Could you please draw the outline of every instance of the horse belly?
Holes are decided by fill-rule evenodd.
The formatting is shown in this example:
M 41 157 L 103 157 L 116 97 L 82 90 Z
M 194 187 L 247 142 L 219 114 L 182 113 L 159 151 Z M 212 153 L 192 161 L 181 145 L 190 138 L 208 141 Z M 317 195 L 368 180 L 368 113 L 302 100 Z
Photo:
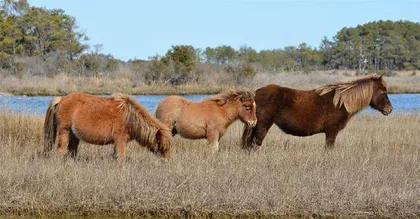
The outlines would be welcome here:
M 302 129 L 297 127 L 292 127 L 288 125 L 278 125 L 278 126 L 281 130 L 287 134 L 293 135 L 296 136 L 309 136 L 315 134 L 317 133 L 311 131 L 311 130 Z
M 95 122 L 89 122 L 91 121 L 84 123 L 84 124 L 79 121 L 74 121 L 71 127 L 71 130 L 75 136 L 79 139 L 92 144 L 102 145 L 114 143 L 114 140 L 113 125 L 111 122 L 107 122 L 100 124 L 99 124 Z
M 204 123 L 202 125 L 202 122 L 195 120 L 195 121 L 191 119 L 187 119 L 180 117 L 180 119 L 176 122 L 175 127 L 178 133 L 179 134 L 183 137 L 189 139 L 197 139 L 206 138 L 206 131 Z
M 183 138 L 190 139 L 199 139 L 206 138 L 206 135 L 195 131 L 180 131 L 179 133 Z
M 322 124 L 318 124 L 318 122 L 309 120 L 304 121 L 298 120 L 289 119 L 281 121 L 275 122 L 276 124 L 281 130 L 287 134 L 290 134 L 296 136 L 308 136 L 319 133 L 323 130 L 321 130 Z
M 175 126 L 178 133 L 179 134 L 184 138 L 191 139 L 197 139 L 206 138 L 206 133 L 204 129 L 195 127 L 183 127 Z

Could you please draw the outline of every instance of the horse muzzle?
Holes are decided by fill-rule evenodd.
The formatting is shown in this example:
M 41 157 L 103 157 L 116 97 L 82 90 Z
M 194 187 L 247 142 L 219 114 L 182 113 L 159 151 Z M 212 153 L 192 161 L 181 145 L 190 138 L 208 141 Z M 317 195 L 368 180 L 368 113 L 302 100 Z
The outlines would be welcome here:
M 257 123 L 257 120 L 253 121 L 254 120 L 248 120 L 247 123 L 247 125 L 251 128 L 255 127 Z
M 387 115 L 386 116 L 390 114 L 392 111 L 393 110 L 392 107 L 389 107 L 381 111 L 383 115 Z

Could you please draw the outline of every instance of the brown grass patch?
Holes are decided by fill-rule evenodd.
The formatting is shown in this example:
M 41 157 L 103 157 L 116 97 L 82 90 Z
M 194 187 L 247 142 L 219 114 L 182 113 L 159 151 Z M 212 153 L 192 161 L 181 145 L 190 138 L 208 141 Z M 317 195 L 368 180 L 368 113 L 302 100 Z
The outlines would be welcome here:
M 81 144 L 78 161 L 54 156 L 50 158 L 38 157 L 37 152 L 42 150 L 42 126 L 43 118 L 13 113 L 2 110 L 0 114 L 0 212 L 33 216 L 56 217 L 62 215 L 73 217 L 99 215 L 112 216 L 187 217 L 233 217 L 292 216 L 393 217 L 420 217 L 420 169 L 419 165 L 420 153 L 419 141 L 420 131 L 420 118 L 419 114 L 382 116 L 376 113 L 372 115 L 357 115 L 338 136 L 336 149 L 329 153 L 324 153 L 324 135 L 303 138 L 286 135 L 274 127 L 270 131 L 260 151 L 249 155 L 242 150 L 238 144 L 242 130 L 242 124 L 234 124 L 221 141 L 221 152 L 212 155 L 205 141 L 192 141 L 175 137 L 173 159 L 167 164 L 135 143 L 130 144 L 127 151 L 128 160 L 124 168 L 120 168 L 115 160 L 111 159 L 112 147 Z
M 18 95 L 64 95 L 74 91 L 85 92 L 93 94 L 110 94 L 118 92 L 132 95 L 137 94 L 213 94 L 218 93 L 223 90 L 234 88 L 239 89 L 255 89 L 273 83 L 288 87 L 299 89 L 313 89 L 319 86 L 339 82 L 354 81 L 357 77 L 351 74 L 327 72 L 314 72 L 309 74 L 267 73 L 262 72 L 257 74 L 253 79 L 241 85 L 236 82 L 229 79 L 218 78 L 225 73 L 219 72 L 205 76 L 207 80 L 194 83 L 191 82 L 186 84 L 173 86 L 167 83 L 145 84 L 132 79 L 135 76 L 119 75 L 114 77 L 106 76 L 90 77 L 59 75 L 54 77 L 36 76 L 24 76 L 20 78 L 12 77 L 2 77 L 0 74 L 0 92 Z M 385 80 L 388 85 L 388 92 L 393 93 L 420 93 L 420 76 L 412 76 L 402 75 L 393 77 L 385 77 Z

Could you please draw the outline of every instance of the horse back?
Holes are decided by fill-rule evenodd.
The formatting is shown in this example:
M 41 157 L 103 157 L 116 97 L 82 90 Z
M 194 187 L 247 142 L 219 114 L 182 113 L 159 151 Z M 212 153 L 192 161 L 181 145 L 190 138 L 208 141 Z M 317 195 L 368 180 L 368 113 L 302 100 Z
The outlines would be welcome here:
M 107 144 L 113 142 L 112 136 L 118 133 L 122 133 L 126 132 L 124 125 L 124 113 L 119 108 L 119 102 L 114 101 L 112 97 L 98 97 L 93 95 L 75 92 L 68 95 L 62 98 L 57 108 L 57 114 L 60 128 L 65 128 L 71 130 L 74 135 L 79 138 L 90 143 L 99 144 Z
M 90 114 L 98 114 L 105 115 L 103 114 L 110 115 L 115 114 L 116 111 L 118 111 L 118 103 L 115 102 L 112 97 L 100 97 L 93 95 L 75 92 L 63 97 L 62 98 L 59 105 L 59 111 L 63 114 L 68 116 L 72 116 L 77 113 Z
M 277 113 L 282 112 L 293 111 L 297 110 L 300 112 L 306 111 L 308 112 L 312 112 L 316 111 L 317 106 L 320 101 L 319 96 L 315 94 L 313 90 L 309 91 L 299 90 L 279 86 L 279 85 L 272 84 L 261 88 L 256 91 L 256 96 L 255 98 L 257 106 L 257 111 L 259 109 L 264 111 L 264 113 Z
M 341 109 L 336 109 L 332 102 L 333 94 L 328 94 L 321 96 L 316 94 L 314 90 L 307 90 L 309 91 L 293 89 L 276 85 L 269 85 L 259 89 L 256 92 L 257 115 L 258 120 L 262 122 L 267 121 L 275 124 L 286 133 L 299 136 L 305 136 L 323 132 L 327 129 L 332 128 L 344 128 L 340 126 L 344 121 L 347 122 L 347 113 Z

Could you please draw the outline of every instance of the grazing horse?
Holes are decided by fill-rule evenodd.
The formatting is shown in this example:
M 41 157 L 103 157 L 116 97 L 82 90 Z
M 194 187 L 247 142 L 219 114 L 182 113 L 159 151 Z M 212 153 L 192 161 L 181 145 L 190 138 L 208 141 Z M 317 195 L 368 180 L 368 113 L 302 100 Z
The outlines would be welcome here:
M 150 114 L 146 109 L 130 97 L 120 94 L 115 94 L 110 97 L 99 97 L 87 94 L 75 92 L 63 97 L 57 97 L 52 100 L 47 110 L 44 126 L 44 152 L 52 151 L 51 150 L 58 133 L 58 152 L 64 155 L 69 152 L 72 157 L 76 157 L 80 140 L 93 144 L 99 145 L 114 144 L 114 156 L 124 163 L 125 158 L 126 145 L 130 140 L 135 140 L 140 144 L 147 147 L 151 151 L 155 153 L 160 153 L 168 161 L 170 157 L 170 151 L 172 144 L 172 134 L 169 128 L 164 125 Z
M 382 76 L 367 76 L 351 82 L 330 84 L 322 86 L 314 90 L 306 91 L 292 89 L 275 85 L 270 85 L 260 88 L 256 92 L 257 116 L 258 120 L 257 124 L 254 128 L 245 127 L 242 138 L 242 146 L 247 149 L 257 149 L 261 146 L 262 142 L 271 126 L 275 123 L 283 132 L 296 136 L 308 136 L 319 133 L 325 133 L 326 137 L 325 149 L 332 149 L 338 132 L 344 128 L 351 117 L 355 114 L 369 105 L 373 108 L 381 112 L 385 115 L 391 114 L 392 106 L 388 98 L 386 84 Z
M 231 124 L 239 119 L 249 127 L 253 127 L 257 123 L 256 112 L 256 105 L 252 95 L 249 91 L 235 90 L 229 90 L 199 102 L 194 102 L 178 96 L 170 96 L 163 100 L 158 106 L 156 110 L 156 117 L 171 128 L 173 135 L 179 134 L 183 137 L 189 139 L 196 139 L 207 138 L 212 152 L 217 152 L 219 148 L 219 141 Z

